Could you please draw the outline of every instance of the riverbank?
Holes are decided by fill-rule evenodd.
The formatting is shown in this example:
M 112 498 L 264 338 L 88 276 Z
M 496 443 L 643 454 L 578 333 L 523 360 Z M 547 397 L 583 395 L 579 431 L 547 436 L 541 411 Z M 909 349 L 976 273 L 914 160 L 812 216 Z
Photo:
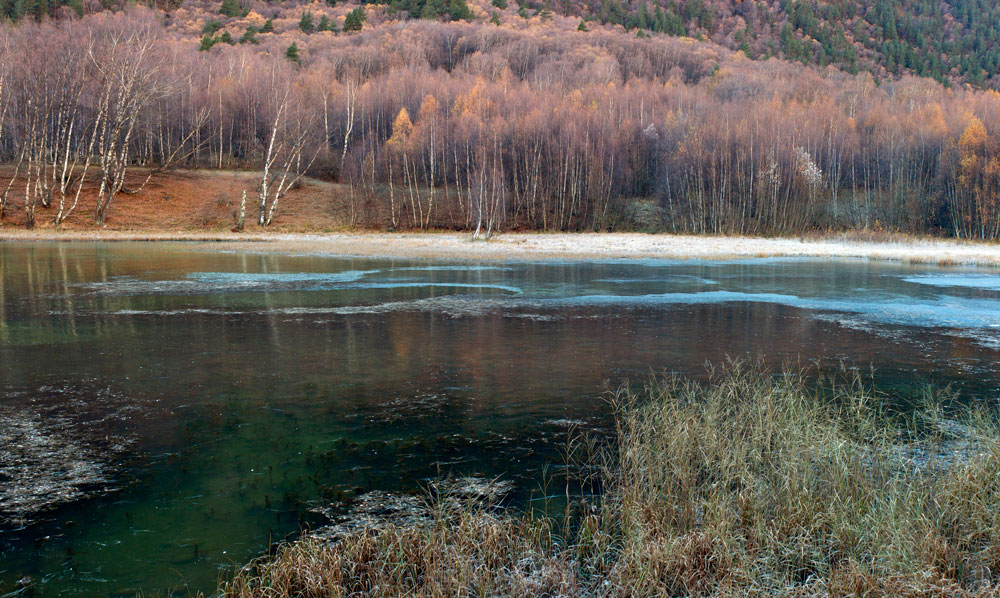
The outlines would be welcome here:
M 438 509 L 433 520 L 370 526 L 329 542 L 310 537 L 284 545 L 274 554 L 241 571 L 219 591 L 226 598 L 352 596 L 793 596 L 797 597 L 844 596 L 968 597 L 1000 595 L 1000 449 L 995 409 L 981 404 L 960 410 L 945 409 L 950 395 L 927 399 L 914 417 L 894 418 L 856 376 L 808 384 L 795 374 L 776 376 L 744 364 L 730 364 L 704 385 L 676 379 L 657 379 L 638 395 L 621 390 L 615 397 L 617 435 L 608 447 L 566 474 L 603 488 L 602 499 L 568 496 L 571 506 L 555 520 L 473 508 Z
M 472 234 L 455 232 L 391 233 L 368 232 L 302 233 L 269 233 L 189 232 L 165 230 L 107 231 L 0 229 L 0 241 L 179 241 L 211 243 L 213 249 L 236 251 L 295 253 L 323 255 L 349 255 L 396 258 L 434 258 L 482 260 L 609 259 L 695 259 L 718 260 L 785 257 L 858 258 L 951 266 L 960 265 L 1000 266 L 1000 245 L 927 238 L 897 238 L 874 241 L 845 237 L 810 239 L 731 237 L 629 233 L 505 233 L 488 240 L 474 240 Z

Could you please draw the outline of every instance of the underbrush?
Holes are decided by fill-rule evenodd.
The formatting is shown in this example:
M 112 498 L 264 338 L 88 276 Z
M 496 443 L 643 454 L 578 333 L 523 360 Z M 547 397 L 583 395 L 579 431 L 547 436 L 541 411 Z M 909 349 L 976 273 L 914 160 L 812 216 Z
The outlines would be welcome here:
M 939 396 L 928 396 L 920 409 L 908 415 L 894 414 L 856 378 L 809 383 L 795 373 L 773 375 L 754 366 L 736 362 L 712 374 L 706 385 L 675 377 L 652 380 L 642 392 L 620 391 L 613 397 L 617 424 L 614 441 L 579 466 L 589 483 L 601 484 L 601 497 L 570 505 L 563 517 L 541 517 L 476 507 L 438 506 L 430 524 L 391 525 L 352 532 L 331 543 L 308 538 L 282 546 L 275 555 L 249 565 L 220 589 L 228 597 L 329 596 L 622 596 L 1000 596 L 1000 433 L 994 408 L 980 404 L 955 409 Z

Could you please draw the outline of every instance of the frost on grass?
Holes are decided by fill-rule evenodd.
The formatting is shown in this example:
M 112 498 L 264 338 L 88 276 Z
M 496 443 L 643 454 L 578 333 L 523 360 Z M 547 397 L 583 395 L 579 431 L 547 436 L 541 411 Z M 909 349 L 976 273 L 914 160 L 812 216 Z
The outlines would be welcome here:
M 404 494 L 375 490 L 360 495 L 349 505 L 342 504 L 319 508 L 314 511 L 330 519 L 333 523 L 315 531 L 311 536 L 322 541 L 335 541 L 351 533 L 362 531 L 377 531 L 388 526 L 401 527 L 418 527 L 428 525 L 436 520 L 436 512 L 449 510 L 460 511 L 470 507 L 491 509 L 499 506 L 501 502 L 513 489 L 513 483 L 504 480 L 468 476 L 439 480 L 431 483 L 425 495 Z

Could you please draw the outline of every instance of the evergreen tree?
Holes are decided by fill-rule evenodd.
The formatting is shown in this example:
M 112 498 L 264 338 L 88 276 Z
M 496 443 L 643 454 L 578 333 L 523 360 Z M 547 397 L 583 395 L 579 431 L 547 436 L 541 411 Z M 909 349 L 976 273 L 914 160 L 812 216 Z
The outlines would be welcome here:
M 452 21 L 467 20 L 471 19 L 472 15 L 471 11 L 467 3 L 467 0 L 450 0 L 448 7 L 448 14 Z
M 199 51 L 209 51 L 216 42 L 215 38 L 210 35 L 206 33 L 203 37 L 200 44 Z
M 498 26 L 501 25 L 501 22 L 498 11 L 493 11 L 491 16 L 490 23 Z
M 27 11 L 27 0 L 14 0 L 11 9 L 11 18 L 16 21 L 22 19 L 25 15 Z
M 343 28 L 344 32 L 352 32 L 361 31 L 366 20 L 366 13 L 364 8 L 359 6 L 359 7 L 349 12 L 346 17 Z
M 255 45 L 260 42 L 256 36 L 257 30 L 254 26 L 250 25 L 239 39 L 239 43 L 244 44 L 248 43 Z
M 508 4 L 507 0 L 492 0 L 492 4 L 493 6 L 502 10 L 506 10 L 508 8 Z
M 247 14 L 240 5 L 238 0 L 223 0 L 219 13 L 229 17 L 241 17 Z
M 215 19 L 209 19 L 204 25 L 202 29 L 202 33 L 207 35 L 211 35 L 215 33 L 222 28 L 222 23 Z
M 273 33 L 274 29 L 273 18 L 268 18 L 260 29 L 260 33 Z
M 302 14 L 299 22 L 299 26 L 300 30 L 307 34 L 311 34 L 315 30 L 315 26 L 312 14 L 310 10 L 305 10 Z
M 420 9 L 418 14 L 419 18 L 431 20 L 437 19 L 441 15 L 442 11 L 441 0 L 426 0 Z M 416 6 L 413 7 L 415 10 Z
M 231 45 L 237 44 L 228 31 L 224 31 L 217 37 L 216 43 L 225 43 Z
M 300 58 L 299 49 L 296 43 L 293 42 L 286 50 L 285 55 L 286 59 L 297 64 L 300 64 Z
M 332 22 L 327 15 L 323 15 L 317 27 L 317 31 L 322 32 L 330 31 L 334 31 L 334 27 Z
M 581 20 L 577 28 L 577 31 L 584 32 L 588 32 L 589 30 L 584 20 Z

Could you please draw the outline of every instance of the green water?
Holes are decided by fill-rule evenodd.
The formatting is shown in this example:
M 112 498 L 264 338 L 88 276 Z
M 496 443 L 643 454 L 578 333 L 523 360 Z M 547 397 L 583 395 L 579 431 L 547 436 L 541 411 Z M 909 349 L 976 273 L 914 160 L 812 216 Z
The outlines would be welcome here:
M 516 484 L 510 503 L 519 507 L 543 498 L 570 425 L 597 430 L 608 423 L 604 389 L 663 370 L 700 375 L 704 362 L 749 355 L 778 368 L 783 363 L 872 366 L 880 388 L 904 401 L 924 383 L 953 384 L 967 396 L 996 397 L 1000 382 L 1000 275 L 995 270 L 945 269 L 849 260 L 749 260 L 729 263 L 644 261 L 501 263 L 491 264 L 217 252 L 183 244 L 13 244 L 0 244 L 0 423 L 16 441 L 0 449 L 0 594 L 106 596 L 214 590 L 219 577 L 301 528 L 326 522 L 312 510 L 371 489 L 419 493 L 430 481 L 444 475 L 499 476 Z M 76 486 L 65 475 L 35 494 L 21 482 L 61 458 L 101 479 Z M 12 495 L 46 501 L 42 511 L 12 509 Z M 68 487 L 80 495 L 59 500 Z

